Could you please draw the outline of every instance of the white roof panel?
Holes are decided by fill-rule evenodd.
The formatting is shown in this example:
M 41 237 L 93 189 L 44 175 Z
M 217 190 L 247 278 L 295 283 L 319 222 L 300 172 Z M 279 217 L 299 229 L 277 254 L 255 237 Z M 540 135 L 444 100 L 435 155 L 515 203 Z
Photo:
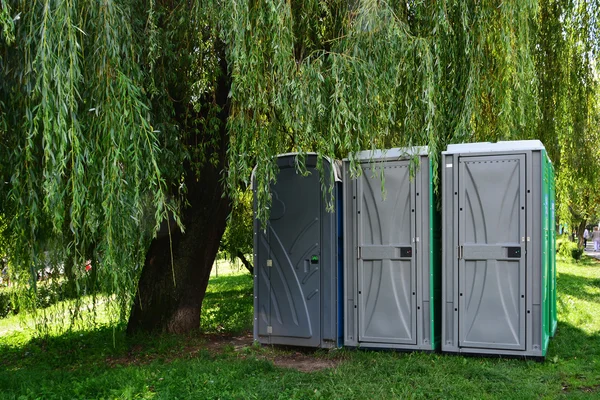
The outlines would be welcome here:
M 545 148 L 541 141 L 537 140 L 521 140 L 517 141 L 500 141 L 495 143 L 489 142 L 454 144 L 448 145 L 447 150 L 442 153 L 445 154 L 454 154 L 461 153 L 459 154 L 472 153 L 484 153 L 507 152 L 533 150 L 543 150 Z

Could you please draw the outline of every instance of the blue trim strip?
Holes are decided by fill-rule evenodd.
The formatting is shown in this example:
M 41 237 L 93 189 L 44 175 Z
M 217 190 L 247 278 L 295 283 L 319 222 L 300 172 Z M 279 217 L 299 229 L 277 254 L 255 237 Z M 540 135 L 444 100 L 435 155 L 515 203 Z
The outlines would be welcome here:
M 342 185 L 341 181 L 336 183 L 337 209 L 336 211 L 337 215 L 337 256 L 338 260 L 337 283 L 337 299 L 338 305 L 337 310 L 338 314 L 337 318 L 338 334 L 337 346 L 342 348 L 343 342 L 343 314 L 344 310 L 343 303 L 343 240 L 343 214 Z

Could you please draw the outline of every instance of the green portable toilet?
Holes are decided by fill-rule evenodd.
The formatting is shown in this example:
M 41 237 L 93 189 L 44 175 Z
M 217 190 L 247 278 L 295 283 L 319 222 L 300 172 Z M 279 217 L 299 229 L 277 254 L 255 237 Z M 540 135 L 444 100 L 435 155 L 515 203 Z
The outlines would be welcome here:
M 512 355 L 545 357 L 550 338 L 556 330 L 556 277 L 554 239 L 554 177 L 552 165 L 541 142 L 536 140 L 490 143 L 478 143 L 449 145 L 447 151 L 442 153 L 442 224 L 443 228 L 442 285 L 442 351 L 449 352 Z

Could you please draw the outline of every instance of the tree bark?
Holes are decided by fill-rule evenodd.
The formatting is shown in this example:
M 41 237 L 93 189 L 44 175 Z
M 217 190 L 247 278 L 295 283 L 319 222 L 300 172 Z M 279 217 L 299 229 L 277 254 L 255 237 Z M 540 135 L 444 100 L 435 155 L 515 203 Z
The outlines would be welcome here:
M 231 208 L 231 203 L 223 185 L 222 173 L 226 169 L 228 141 L 226 123 L 229 112 L 228 94 L 230 89 L 230 82 L 225 61 L 225 56 L 222 51 L 221 64 L 222 74 L 218 80 L 217 89 L 213 100 L 219 107 L 218 117 L 221 121 L 219 131 L 213 134 L 217 137 L 205 136 L 212 134 L 201 132 L 189 138 L 189 146 L 197 146 L 199 141 L 208 144 L 205 149 L 206 159 L 198 170 L 190 164 L 186 166 L 186 198 L 189 205 L 183 211 L 181 218 L 186 232 L 182 233 L 172 221 L 165 224 L 166 229 L 153 240 L 147 253 L 136 296 L 126 329 L 129 334 L 140 331 L 153 332 L 184 333 L 199 329 L 202 302 L 204 298 L 212 268 Z M 182 101 L 175 112 L 184 120 L 190 111 Z
M 138 290 L 127 328 L 128 334 L 140 331 L 156 331 L 174 333 L 183 333 L 199 329 L 201 307 L 214 261 L 225 226 L 230 207 L 229 199 L 224 194 L 221 179 L 222 161 L 217 167 L 207 163 L 201 172 L 201 181 L 189 182 L 187 187 L 189 205 L 183 213 L 184 234 L 173 225 L 171 235 L 162 235 L 153 240 L 147 254 L 139 283 Z

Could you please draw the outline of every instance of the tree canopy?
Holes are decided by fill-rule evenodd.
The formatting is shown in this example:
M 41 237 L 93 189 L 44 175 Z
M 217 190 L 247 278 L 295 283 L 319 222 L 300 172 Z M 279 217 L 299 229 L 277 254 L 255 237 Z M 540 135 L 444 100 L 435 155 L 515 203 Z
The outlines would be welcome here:
M 98 290 L 118 298 L 115 316 L 126 319 L 144 266 L 153 262 L 146 252 L 155 234 L 190 224 L 179 219 L 187 205 L 194 208 L 192 183 L 209 182 L 204 165 L 220 169 L 225 196 L 236 202 L 256 166 L 258 217 L 265 220 L 270 205 L 269 186 L 277 174 L 274 155 L 288 151 L 315 151 L 322 157 L 352 157 L 357 150 L 395 146 L 428 145 L 434 162 L 448 143 L 539 138 L 545 143 L 557 169 L 560 219 L 584 218 L 587 202 L 597 202 L 599 155 L 597 70 L 599 8 L 596 0 L 530 0 L 512 1 L 446 0 L 433 2 L 418 0 L 295 1 L 215 0 L 174 1 L 4 0 L 0 10 L 0 210 L 8 224 L 4 234 L 12 238 L 9 251 L 13 274 L 24 285 L 35 284 L 36 271 L 44 264 L 55 270 L 62 268 L 76 293 Z M 86 275 L 87 260 L 93 260 L 93 276 Z M 173 286 L 178 281 L 173 268 Z M 361 173 L 353 163 L 353 174 Z

